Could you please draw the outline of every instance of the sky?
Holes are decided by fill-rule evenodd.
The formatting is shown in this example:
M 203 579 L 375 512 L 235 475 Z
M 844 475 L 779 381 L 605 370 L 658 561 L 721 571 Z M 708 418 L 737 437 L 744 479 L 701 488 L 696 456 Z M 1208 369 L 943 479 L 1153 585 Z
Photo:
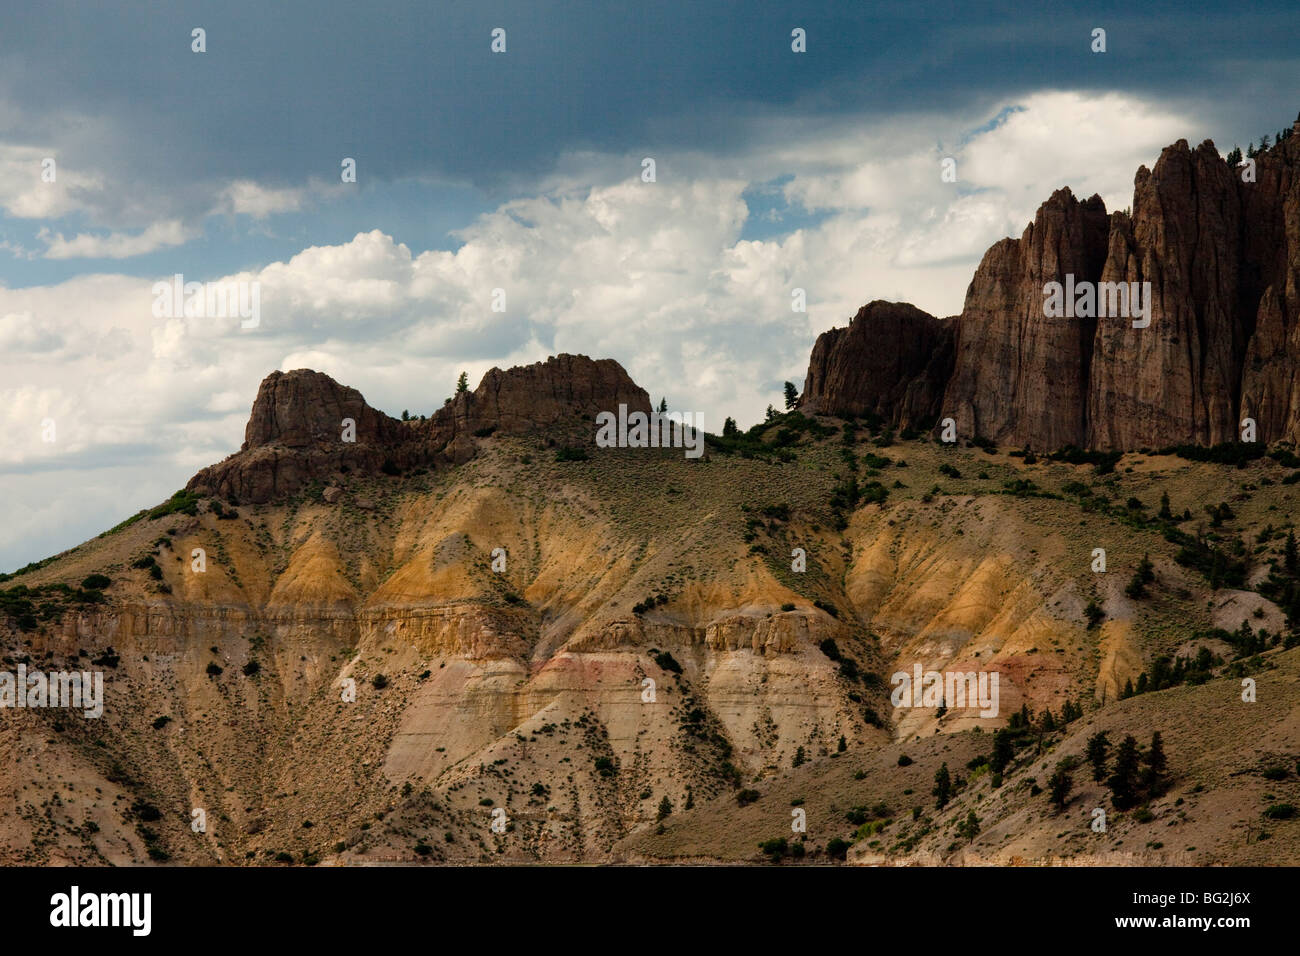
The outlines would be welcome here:
M 69 548 L 170 495 L 199 469 L 237 450 L 259 381 L 275 369 L 316 368 L 357 389 L 389 414 L 433 412 L 465 369 L 474 385 L 486 371 L 570 352 L 617 359 L 657 402 L 702 414 L 710 431 L 731 415 L 745 428 L 780 400 L 785 379 L 801 386 L 813 340 L 873 299 L 908 301 L 941 317 L 958 313 L 973 270 L 991 243 L 1020 232 L 1055 188 L 1102 196 L 1109 210 L 1130 206 L 1134 173 L 1174 141 L 1212 139 L 1223 153 L 1291 124 L 1300 108 L 1300 14 L 1291 3 L 1043 3 L 511 2 L 372 2 L 50 3 L 0 10 L 0 551 L 0 573 Z M 153 290 L 179 273 L 185 281 L 257 288 L 259 318 L 176 313 Z M 804 289 L 806 312 L 792 310 L 792 290 Z M 1105 30 L 1105 52 L 1093 52 L 1095 29 Z

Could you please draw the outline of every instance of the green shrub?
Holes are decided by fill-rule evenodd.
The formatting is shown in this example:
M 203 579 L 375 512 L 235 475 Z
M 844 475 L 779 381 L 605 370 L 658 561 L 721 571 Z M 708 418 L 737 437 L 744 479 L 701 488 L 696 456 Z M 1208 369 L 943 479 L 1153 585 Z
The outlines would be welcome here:
M 814 606 L 830 615 L 832 618 L 838 618 L 839 614 L 838 608 L 831 604 L 818 599 L 814 601 Z
M 670 653 L 665 651 L 654 654 L 655 663 L 663 670 L 674 673 L 681 674 L 683 670 L 681 666 Z

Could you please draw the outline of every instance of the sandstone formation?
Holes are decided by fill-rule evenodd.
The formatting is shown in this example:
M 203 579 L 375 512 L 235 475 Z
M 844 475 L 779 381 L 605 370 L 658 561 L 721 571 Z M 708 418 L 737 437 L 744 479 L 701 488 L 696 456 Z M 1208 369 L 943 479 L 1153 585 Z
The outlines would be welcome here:
M 425 421 L 399 421 L 369 406 L 359 391 L 335 382 L 329 375 L 305 369 L 272 372 L 260 385 L 240 452 L 197 473 L 186 486 L 189 491 L 257 504 L 292 493 L 313 480 L 327 480 L 340 473 L 376 474 L 380 471 L 463 462 L 474 456 L 476 435 L 495 431 L 518 434 L 570 420 L 576 422 L 624 403 L 632 410 L 650 411 L 649 397 L 615 360 L 564 354 L 530 366 L 489 370 L 476 390 L 460 393 Z
M 1052 451 L 1067 445 L 1120 450 L 1235 441 L 1244 418 L 1255 419 L 1259 442 L 1300 439 L 1300 140 L 1294 134 L 1256 155 L 1253 182 L 1245 167 L 1230 168 L 1209 140 L 1192 150 L 1184 140 L 1166 148 L 1152 169 L 1138 169 L 1132 211 L 1107 214 L 1099 197 L 1080 202 L 1065 188 L 1044 202 L 1020 239 L 1003 239 L 988 250 L 974 276 L 960 317 L 943 322 L 902 304 L 873 303 L 858 313 L 849 329 L 824 332 L 813 349 L 801 408 L 820 413 L 875 411 L 899 424 L 952 417 L 961 436 Z M 1131 316 L 1046 318 L 1044 284 L 1067 281 L 1075 283 L 1150 283 L 1149 326 L 1134 329 Z
M 1096 324 L 1090 319 L 1044 320 L 1042 287 L 1048 282 L 1064 282 L 1067 274 L 1094 282 L 1100 274 L 1106 251 L 1106 214 L 1101 198 L 1094 196 L 1080 204 L 1068 189 L 1061 189 L 1043 204 L 1021 238 L 997 242 L 986 254 L 968 289 L 965 306 L 957 324 L 955 369 L 943 400 L 943 416 L 954 418 L 960 435 L 981 435 L 999 442 L 1055 448 L 1083 442 L 1090 348 Z
M 929 425 L 938 414 L 943 391 L 952 367 L 952 322 L 944 322 L 910 305 L 877 300 L 861 308 L 846 329 L 834 329 L 819 337 L 811 356 L 803 403 L 805 411 L 858 416 L 874 414 L 894 425 Z M 890 342 L 891 348 L 878 348 L 879 342 Z

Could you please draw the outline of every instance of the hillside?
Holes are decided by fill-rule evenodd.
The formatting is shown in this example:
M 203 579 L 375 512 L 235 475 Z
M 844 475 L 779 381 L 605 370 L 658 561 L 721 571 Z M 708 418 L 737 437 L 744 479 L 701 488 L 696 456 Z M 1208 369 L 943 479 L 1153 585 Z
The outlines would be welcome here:
M 1143 453 L 1079 464 L 894 434 L 876 422 L 808 418 L 795 412 L 688 460 L 678 450 L 594 449 L 563 455 L 556 428 L 477 436 L 473 456 L 455 466 L 336 471 L 262 504 L 188 493 L 4 584 L 6 661 L 55 670 L 97 660 L 107 672 L 105 716 L 97 721 L 54 710 L 11 710 L 1 724 L 0 856 L 6 863 L 188 861 L 591 861 L 652 858 L 756 859 L 758 841 L 781 835 L 792 799 L 807 799 L 810 852 L 853 832 L 842 812 L 884 801 L 894 816 L 921 804 L 928 834 L 898 824 L 854 847 L 849 859 L 1083 855 L 1117 851 L 1160 863 L 1175 849 L 1203 862 L 1295 861 L 1298 822 L 1263 825 L 1263 803 L 1297 803 L 1296 652 L 1280 646 L 1287 623 L 1264 578 L 1279 568 L 1296 507 L 1295 460 L 1285 448 L 1232 466 Z M 1043 763 L 1076 751 L 1096 726 L 1145 737 L 1161 728 L 1175 785 L 1153 810 L 1161 820 L 1181 795 L 1203 827 L 1230 809 L 1243 824 L 1148 849 L 1117 822 L 1106 841 L 1088 842 L 1023 794 L 1030 776 L 1044 787 Z M 938 759 L 959 775 L 1016 711 L 1059 713 L 1070 700 L 1084 715 L 1043 737 L 1041 758 L 1020 751 L 1001 788 L 971 783 L 941 819 L 924 812 Z M 913 668 L 998 670 L 1002 679 L 999 717 L 892 708 L 888 675 Z M 1214 660 L 1206 682 L 1115 700 L 1163 655 L 1193 656 L 1205 645 Z M 952 848 L 951 824 L 969 804 L 985 822 L 976 843 Z M 1125 591 L 1144 554 L 1153 567 L 1142 597 Z M 1240 703 L 1239 674 L 1259 675 L 1259 703 Z M 207 810 L 207 833 L 189 829 L 193 807 Z M 1092 572 L 1092 548 L 1107 549 L 1107 573 Z M 1287 774 L 1264 785 L 1258 773 L 1276 762 Z M 356 679 L 356 702 L 340 701 L 343 679 Z M 807 571 L 791 571 L 792 549 L 807 551 Z M 205 549 L 207 571 L 192 571 L 192 549 Z M 495 809 L 506 809 L 507 832 L 491 831 Z M 101 590 L 81 587 L 91 573 L 111 579 Z M 738 792 L 761 793 L 758 803 L 738 809 Z M 1079 809 L 1094 800 L 1079 772 Z M 506 570 L 493 571 L 493 549 L 505 548 Z M 642 699 L 645 677 L 656 682 L 654 703 Z
M 1059 189 L 1023 233 L 986 252 L 960 315 L 941 320 L 903 303 L 873 302 L 817 340 L 797 407 L 740 433 L 731 421 L 693 458 L 678 447 L 597 447 L 602 415 L 653 415 L 648 395 L 615 360 L 564 354 L 466 382 L 433 413 L 397 419 L 369 405 L 359 391 L 309 369 L 274 371 L 260 383 L 239 451 L 201 470 L 174 496 L 69 551 L 0 577 L 0 647 L 9 671 L 101 671 L 106 677 L 102 719 L 59 708 L 6 707 L 0 720 L 0 863 L 295 863 L 843 860 L 858 863 L 1298 863 L 1300 856 L 1300 569 L 1295 526 L 1300 475 L 1300 137 L 1282 135 L 1251 157 L 1253 179 L 1212 147 L 1178 142 L 1136 175 L 1133 209 L 1118 213 Z M 1046 315 L 1045 289 L 1074 282 L 1151 284 L 1143 318 Z M 981 702 L 926 695 L 927 683 L 961 676 L 997 695 Z M 11 702 L 14 679 L 0 670 L 0 705 Z

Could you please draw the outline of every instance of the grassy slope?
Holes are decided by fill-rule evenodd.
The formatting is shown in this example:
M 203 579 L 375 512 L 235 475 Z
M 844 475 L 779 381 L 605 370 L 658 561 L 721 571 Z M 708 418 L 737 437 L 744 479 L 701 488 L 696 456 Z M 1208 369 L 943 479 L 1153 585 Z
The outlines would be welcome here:
M 1261 680 L 1261 703 L 1221 712 L 1233 678 L 1115 703 L 1115 691 L 1162 653 L 1174 653 L 1211 624 L 1282 627 L 1277 609 L 1251 592 L 1210 591 L 1201 575 L 1177 565 L 1159 526 L 1083 511 L 1074 481 L 1122 502 L 1135 495 L 1154 513 L 1162 492 L 1204 524 L 1203 505 L 1228 501 L 1236 515 L 1224 527 L 1248 541 L 1256 575 L 1282 548 L 1279 536 L 1255 545 L 1263 527 L 1289 528 L 1298 486 L 1279 483 L 1287 470 L 1266 459 L 1239 469 L 1156 456 L 1126 455 L 1115 473 L 913 441 L 878 447 L 859 430 L 857 477 L 889 488 L 887 501 L 859 508 L 840 531 L 828 502 L 847 469 L 839 433 L 793 447 L 794 460 L 612 451 L 564 464 L 539 443 L 490 439 L 479 459 L 449 472 L 348 481 L 342 501 L 327 506 L 316 488 L 281 506 L 240 507 L 238 520 L 220 521 L 209 510 L 137 521 L 4 585 L 78 584 L 90 572 L 107 573 L 113 621 L 150 615 L 152 638 L 130 640 L 112 680 L 121 696 L 102 729 L 27 710 L 0 726 L 14 809 L 0 816 L 10 859 L 143 860 L 145 844 L 129 804 L 143 798 L 168 809 L 153 831 L 179 858 L 236 860 L 282 848 L 328 856 L 336 840 L 406 857 L 421 839 L 450 859 L 608 858 L 607 854 L 752 859 L 757 841 L 782 834 L 791 799 L 807 799 L 810 848 L 855 829 L 838 819 L 848 807 L 884 801 L 900 819 L 877 838 L 883 851 L 925 828 L 930 811 L 906 834 L 900 818 L 927 800 L 937 760 L 956 770 L 988 746 L 988 734 L 948 733 L 978 725 L 967 715 L 906 714 L 891 743 L 860 720 L 869 706 L 889 719 L 880 686 L 835 675 L 816 642 L 828 634 L 866 671 L 993 662 L 1007 673 L 1003 711 L 1084 699 L 1089 713 L 1054 745 L 1052 757 L 1077 751 L 1088 727 L 1164 731 L 1184 811 L 1202 821 L 1188 839 L 1141 841 L 1117 820 L 1103 844 L 1077 832 L 1088 821 L 1052 820 L 1024 791 L 1051 772 L 1027 764 L 993 793 L 986 777 L 967 791 L 909 851 L 1017 856 L 1142 851 L 1153 841 L 1203 860 L 1297 859 L 1293 821 L 1275 824 L 1273 841 L 1249 843 L 1243 830 L 1219 826 L 1229 812 L 1257 819 L 1256 761 L 1284 757 L 1296 719 L 1276 702 L 1294 676 L 1294 650 Z M 76 604 L 60 628 L 7 636 L 8 656 L 61 664 L 115 643 L 94 606 L 79 618 Z M 746 785 L 764 793 L 758 804 L 738 810 L 716 753 L 695 750 L 681 720 L 694 708 L 738 747 Z M 450 607 L 501 642 L 466 655 L 455 634 L 402 620 L 396 633 L 355 623 L 416 606 Z M 646 717 L 604 686 L 593 668 L 662 678 L 667 716 Z M 754 690 L 718 664 L 763 627 L 794 643 L 753 670 Z M 364 693 L 354 712 L 336 707 L 333 686 L 346 673 L 365 683 L 381 672 L 392 682 L 385 693 Z M 219 806 L 221 837 L 196 842 L 181 821 L 189 805 Z M 973 807 L 986 822 L 971 851 L 952 847 L 951 825 Z M 1123 587 L 1144 553 L 1156 564 L 1148 598 L 1128 599 Z M 506 836 L 486 835 L 487 801 L 508 802 L 516 827 Z M 680 684 L 652 662 L 661 644 L 687 666 Z M 677 809 L 663 835 L 654 835 L 654 806 L 667 794 Z M 800 694 L 829 702 L 810 723 L 792 714 Z M 154 552 L 170 594 L 132 561 Z M 614 780 L 591 770 L 596 751 L 620 758 Z M 1056 498 L 1006 494 L 1006 483 L 1026 479 Z M 1104 606 L 1108 620 L 1089 630 L 1081 612 L 1090 598 Z M 1257 759 L 1233 741 L 1282 737 Z M 191 548 L 208 550 L 208 574 L 187 573 Z M 1090 572 L 1091 548 L 1106 547 L 1109 573 Z M 511 555 L 505 576 L 489 571 L 494 546 Z M 469 698 L 490 709 L 471 717 L 446 707 Z M 795 742 L 806 741 L 811 763 L 790 771 Z M 658 593 L 668 601 L 638 617 L 631 606 Z M 807 573 L 789 570 L 793 547 L 808 551 Z M 166 634 L 179 619 L 189 635 L 179 648 Z M 839 758 L 828 744 L 844 731 L 852 746 Z M 692 814 L 681 813 L 686 784 L 699 796 Z M 871 474 L 867 453 L 892 460 Z M 444 733 L 442 757 L 424 738 Z M 160 731 L 150 725 L 160 713 L 176 719 Z M 917 763 L 897 768 L 900 747 Z M 67 603 L 46 595 L 51 615 Z

